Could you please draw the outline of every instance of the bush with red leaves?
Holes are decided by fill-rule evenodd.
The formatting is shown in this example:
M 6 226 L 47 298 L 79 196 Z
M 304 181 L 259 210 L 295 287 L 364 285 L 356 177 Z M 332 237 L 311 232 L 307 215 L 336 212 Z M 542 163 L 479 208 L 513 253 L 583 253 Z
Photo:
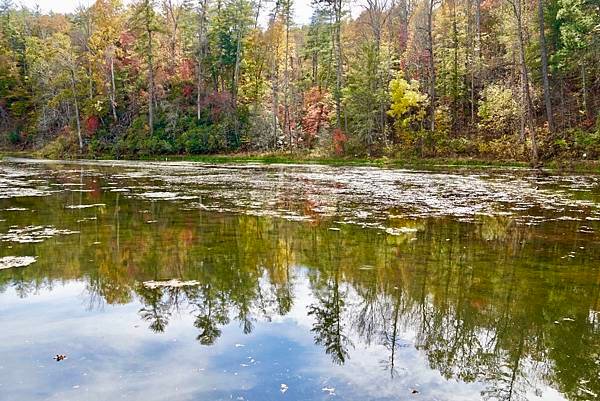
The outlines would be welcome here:
M 88 134 L 92 135 L 95 134 L 98 129 L 100 125 L 100 121 L 98 117 L 93 115 L 88 117 L 87 117 L 85 121 L 85 128 Z

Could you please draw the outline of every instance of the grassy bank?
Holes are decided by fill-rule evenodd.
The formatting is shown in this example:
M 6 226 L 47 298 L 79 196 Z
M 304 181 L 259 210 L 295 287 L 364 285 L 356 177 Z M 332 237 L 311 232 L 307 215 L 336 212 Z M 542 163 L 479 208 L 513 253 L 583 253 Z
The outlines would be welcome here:
M 279 153 L 259 154 L 252 153 L 250 154 L 211 155 L 190 155 L 184 156 L 180 155 L 147 157 L 138 158 L 139 160 L 170 161 L 187 161 L 218 164 L 225 163 L 253 163 L 276 164 L 316 164 L 342 166 L 369 166 L 392 167 L 419 168 L 454 167 L 485 168 L 495 167 L 502 168 L 532 168 L 529 163 L 516 161 L 492 160 L 465 158 L 412 158 L 396 159 L 384 157 L 378 158 L 332 157 L 319 157 L 307 155 Z M 592 160 L 579 160 L 575 161 L 550 161 L 544 164 L 541 168 L 545 170 L 568 172 L 591 173 L 600 173 L 600 161 Z
M 492 160 L 469 158 L 407 158 L 399 159 L 383 157 L 375 158 L 316 156 L 308 154 L 286 153 L 237 153 L 233 154 L 205 155 L 167 155 L 147 156 L 132 158 L 132 160 L 153 161 L 185 161 L 216 164 L 235 163 L 291 164 L 314 164 L 340 166 L 367 166 L 417 168 L 450 168 L 454 167 L 483 168 L 497 167 L 502 168 L 531 168 L 530 163 L 507 160 Z M 575 160 L 571 161 L 559 160 L 554 160 L 545 163 L 541 168 L 545 170 L 564 172 L 587 173 L 600 173 L 600 160 Z M 0 152 L 0 158 L 11 157 L 37 158 L 38 154 L 31 152 Z M 114 159 L 108 155 L 104 157 L 90 157 L 94 159 L 107 160 Z

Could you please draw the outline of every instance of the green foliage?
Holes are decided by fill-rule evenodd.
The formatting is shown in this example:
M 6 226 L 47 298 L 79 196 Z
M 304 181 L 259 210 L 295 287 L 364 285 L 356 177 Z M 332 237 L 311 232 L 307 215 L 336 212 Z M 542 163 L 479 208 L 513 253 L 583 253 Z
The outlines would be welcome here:
M 592 132 L 588 132 L 580 130 L 573 130 L 572 134 L 575 147 L 580 153 L 585 153 L 587 158 L 593 159 L 600 157 L 600 129 Z
M 8 133 L 8 142 L 12 145 L 16 145 L 20 143 L 21 143 L 21 135 L 16 131 L 12 131 Z
M 464 137 L 457 138 L 448 139 L 445 145 L 447 152 L 453 155 L 460 156 L 470 156 L 477 155 L 477 146 L 474 141 Z
M 362 149 L 359 153 L 364 153 L 364 145 L 367 145 L 367 151 L 371 152 L 377 144 L 382 142 L 385 138 L 387 127 L 384 120 L 386 112 L 389 108 L 389 97 L 388 84 L 382 80 L 391 69 L 391 60 L 383 55 L 390 51 L 386 45 L 378 49 L 373 43 L 367 42 L 362 44 L 357 50 L 355 63 L 351 66 L 348 76 L 348 82 L 342 93 L 347 118 L 351 144 L 350 148 L 355 150 Z
M 16 145 L 20 143 L 21 142 L 21 138 L 20 134 L 16 131 L 11 131 L 8 135 L 9 144 L 10 142 L 12 145 Z
M 515 94 L 512 89 L 501 84 L 492 84 L 484 88 L 479 104 L 478 115 L 480 118 L 480 128 L 494 135 L 502 135 L 514 133 L 516 129 L 517 124 L 522 112 L 516 99 Z
M 70 159 L 73 155 L 78 154 L 78 146 L 76 136 L 74 133 L 69 130 L 63 131 L 50 142 L 43 147 L 39 152 L 40 156 L 53 159 Z
M 199 126 L 185 133 L 179 138 L 179 142 L 187 154 L 208 154 L 226 150 L 226 143 L 225 139 L 221 134 L 220 126 Z

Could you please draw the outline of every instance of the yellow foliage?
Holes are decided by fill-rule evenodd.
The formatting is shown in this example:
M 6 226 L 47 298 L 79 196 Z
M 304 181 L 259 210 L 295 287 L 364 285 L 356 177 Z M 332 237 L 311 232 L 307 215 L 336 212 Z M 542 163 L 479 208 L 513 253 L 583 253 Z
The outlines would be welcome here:
M 390 90 L 391 104 L 388 114 L 396 119 L 401 127 L 405 127 L 414 122 L 422 122 L 426 113 L 426 107 L 428 100 L 427 95 L 420 92 L 418 81 L 412 80 L 409 82 L 404 79 L 400 73 L 396 78 L 390 81 L 389 90 Z

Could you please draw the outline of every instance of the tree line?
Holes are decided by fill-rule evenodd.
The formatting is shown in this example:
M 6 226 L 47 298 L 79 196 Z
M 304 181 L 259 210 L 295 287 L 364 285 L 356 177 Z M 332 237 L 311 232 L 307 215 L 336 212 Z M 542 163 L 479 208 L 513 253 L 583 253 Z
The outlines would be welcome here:
M 294 23 L 294 0 L 140 0 L 124 6 L 119 0 L 101 0 L 68 14 L 44 13 L 3 0 L 0 4 L 0 143 L 4 148 L 41 149 L 43 154 L 62 157 L 76 155 L 126 157 L 163 154 L 199 154 L 240 151 L 287 151 L 320 154 L 414 157 L 467 156 L 540 162 L 553 158 L 597 158 L 600 154 L 600 5 L 594 0 L 360 0 L 352 7 L 344 0 L 313 0 L 310 24 Z

